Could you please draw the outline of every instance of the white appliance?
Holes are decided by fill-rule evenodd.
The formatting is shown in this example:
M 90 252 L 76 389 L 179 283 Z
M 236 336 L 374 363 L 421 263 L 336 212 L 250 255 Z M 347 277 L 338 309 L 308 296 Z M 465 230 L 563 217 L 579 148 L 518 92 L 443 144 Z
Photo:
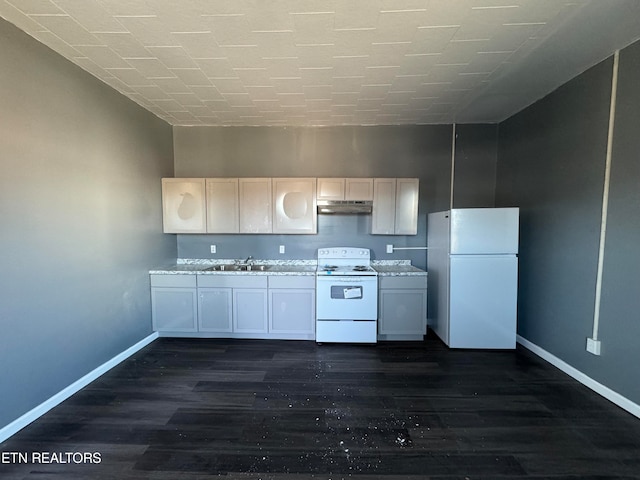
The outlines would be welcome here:
M 318 266 L 316 274 L 316 342 L 347 343 L 373 343 L 377 342 L 378 284 L 377 272 L 370 266 L 370 249 L 347 247 L 332 247 L 318 249 Z
M 428 214 L 429 325 L 450 348 L 514 349 L 516 344 L 519 220 L 519 207 L 509 208 L 480 208 L 458 209 Z

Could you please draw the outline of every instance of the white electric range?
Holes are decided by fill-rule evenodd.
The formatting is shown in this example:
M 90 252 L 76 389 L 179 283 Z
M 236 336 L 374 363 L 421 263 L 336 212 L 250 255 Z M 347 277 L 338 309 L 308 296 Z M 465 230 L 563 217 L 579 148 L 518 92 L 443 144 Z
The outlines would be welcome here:
M 370 266 L 370 249 L 347 247 L 332 247 L 318 249 L 318 266 L 316 274 L 316 342 L 347 343 L 375 343 L 377 339 L 378 295 L 378 283 L 377 272 Z

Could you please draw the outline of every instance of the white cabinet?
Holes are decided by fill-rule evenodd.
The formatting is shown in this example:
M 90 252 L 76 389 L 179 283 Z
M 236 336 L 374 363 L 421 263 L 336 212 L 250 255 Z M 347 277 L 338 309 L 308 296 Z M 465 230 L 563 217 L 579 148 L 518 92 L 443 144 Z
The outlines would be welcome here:
M 239 227 L 240 233 L 272 233 L 272 184 L 270 178 L 239 178 Z
M 316 178 L 272 178 L 274 217 L 273 233 L 294 234 L 317 234 L 316 184 Z
M 345 190 L 345 178 L 317 178 L 317 200 L 344 200 Z
M 154 331 L 163 332 L 197 332 L 197 315 L 196 282 L 195 276 L 189 275 L 150 275 L 152 308 L 152 326 Z
M 373 200 L 373 188 L 374 182 L 372 178 L 317 178 L 317 200 Z
M 268 328 L 268 305 L 267 292 L 266 288 L 237 288 L 233 290 L 233 329 L 235 333 L 266 333 Z
M 379 281 L 379 340 L 422 340 L 426 333 L 427 319 L 427 276 L 380 276 Z
M 410 178 L 375 178 L 374 183 L 374 191 L 372 227 L 372 234 L 395 235 L 417 235 L 418 200 L 419 192 L 419 180 Z
M 302 335 L 303 339 L 314 335 L 315 329 L 315 277 L 299 275 L 291 276 L 269 276 L 269 332 L 280 334 Z
M 419 190 L 419 180 L 411 178 L 398 178 L 396 181 L 396 202 L 394 227 L 396 235 L 417 235 L 418 204 Z
M 163 229 L 164 233 L 206 233 L 206 226 L 205 185 L 205 180 L 201 178 L 162 178 Z
M 237 178 L 206 178 L 206 210 L 207 214 L 206 229 L 207 233 L 239 233 L 240 229 L 239 216 L 239 187 Z
M 201 287 L 197 289 L 198 299 L 198 330 L 202 332 L 217 332 L 221 333 L 228 332 L 232 332 L 233 327 L 232 320 L 232 289 L 227 287 Z
M 345 181 L 345 200 L 355 200 L 368 201 L 373 200 L 373 189 L 374 183 L 372 178 L 347 178 Z

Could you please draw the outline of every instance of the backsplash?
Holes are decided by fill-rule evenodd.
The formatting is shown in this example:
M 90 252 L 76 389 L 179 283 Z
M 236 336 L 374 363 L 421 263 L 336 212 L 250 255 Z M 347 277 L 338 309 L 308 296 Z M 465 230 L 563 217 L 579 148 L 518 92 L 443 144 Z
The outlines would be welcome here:
M 386 254 L 386 244 L 392 244 L 396 247 L 414 246 L 419 247 L 426 246 L 426 216 L 421 214 L 418 220 L 418 236 L 391 236 L 371 235 L 371 215 L 350 214 L 346 215 L 318 215 L 318 235 L 250 235 L 246 234 L 212 235 L 177 235 L 178 258 L 215 259 L 244 259 L 250 255 L 255 258 L 279 260 L 304 260 L 315 259 L 319 248 L 337 246 L 370 248 L 372 260 L 390 260 L 407 259 L 418 268 L 426 269 L 426 250 L 401 250 L 390 254 Z M 285 245 L 285 254 L 279 254 L 279 245 Z M 216 245 L 216 254 L 210 253 L 210 245 Z

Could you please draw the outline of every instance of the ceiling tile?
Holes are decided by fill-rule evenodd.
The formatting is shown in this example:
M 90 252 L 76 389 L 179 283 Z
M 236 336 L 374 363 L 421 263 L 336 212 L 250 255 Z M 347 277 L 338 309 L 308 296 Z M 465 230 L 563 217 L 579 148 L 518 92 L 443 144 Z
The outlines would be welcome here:
M 191 89 L 184 84 L 179 78 L 175 77 L 159 78 L 157 77 L 153 79 L 153 84 L 157 85 L 164 91 L 169 94 L 180 93 L 193 93 Z
M 190 90 L 197 96 L 199 100 L 204 101 L 219 100 L 223 100 L 224 98 L 215 86 L 210 85 L 208 86 L 189 86 Z
M 130 32 L 100 32 L 93 35 L 100 40 L 100 45 L 109 46 L 113 51 L 122 57 L 131 58 L 154 56 L 139 42 L 135 38 Z
M 157 58 L 168 68 L 198 68 L 198 64 L 190 57 L 182 47 L 178 46 L 166 46 L 162 47 L 150 46 L 146 48 L 153 56 Z
M 132 67 L 136 69 L 143 77 L 148 78 L 178 76 L 170 70 L 161 62 L 157 58 L 149 57 L 145 58 L 125 58 L 126 62 Z
M 108 12 L 102 6 L 97 0 L 55 0 L 56 5 L 90 32 L 116 32 L 118 31 L 125 32 L 126 30 L 118 20 L 117 20 Z
M 212 85 L 210 81 L 207 77 L 200 69 L 196 68 L 186 68 L 182 69 L 171 69 L 170 72 L 180 79 L 188 86 L 207 86 Z
M 116 17 L 119 22 L 144 46 L 179 46 L 178 39 L 169 32 L 171 32 L 163 22 L 156 16 L 142 16 L 138 17 Z
M 58 15 L 66 13 L 60 9 L 56 4 L 49 0 L 6 0 L 6 3 L 13 6 L 24 14 L 27 15 Z
M 31 18 L 54 34 L 63 41 L 72 46 L 77 45 L 101 45 L 102 42 L 69 16 L 47 15 L 43 15 L 33 16 L 32 14 Z
M 220 58 L 225 56 L 223 52 L 218 45 L 213 34 L 209 31 L 196 31 L 194 32 L 172 32 L 171 36 L 178 44 L 182 46 L 192 59 L 211 58 Z
M 152 81 L 148 79 L 137 70 L 134 68 L 108 68 L 107 71 L 115 77 L 124 83 L 130 86 L 151 86 L 155 84 Z
M 102 46 L 88 45 L 86 46 L 80 45 L 75 47 L 76 50 L 80 52 L 85 56 L 90 58 L 94 63 L 102 68 L 129 68 L 131 65 L 107 46 Z

